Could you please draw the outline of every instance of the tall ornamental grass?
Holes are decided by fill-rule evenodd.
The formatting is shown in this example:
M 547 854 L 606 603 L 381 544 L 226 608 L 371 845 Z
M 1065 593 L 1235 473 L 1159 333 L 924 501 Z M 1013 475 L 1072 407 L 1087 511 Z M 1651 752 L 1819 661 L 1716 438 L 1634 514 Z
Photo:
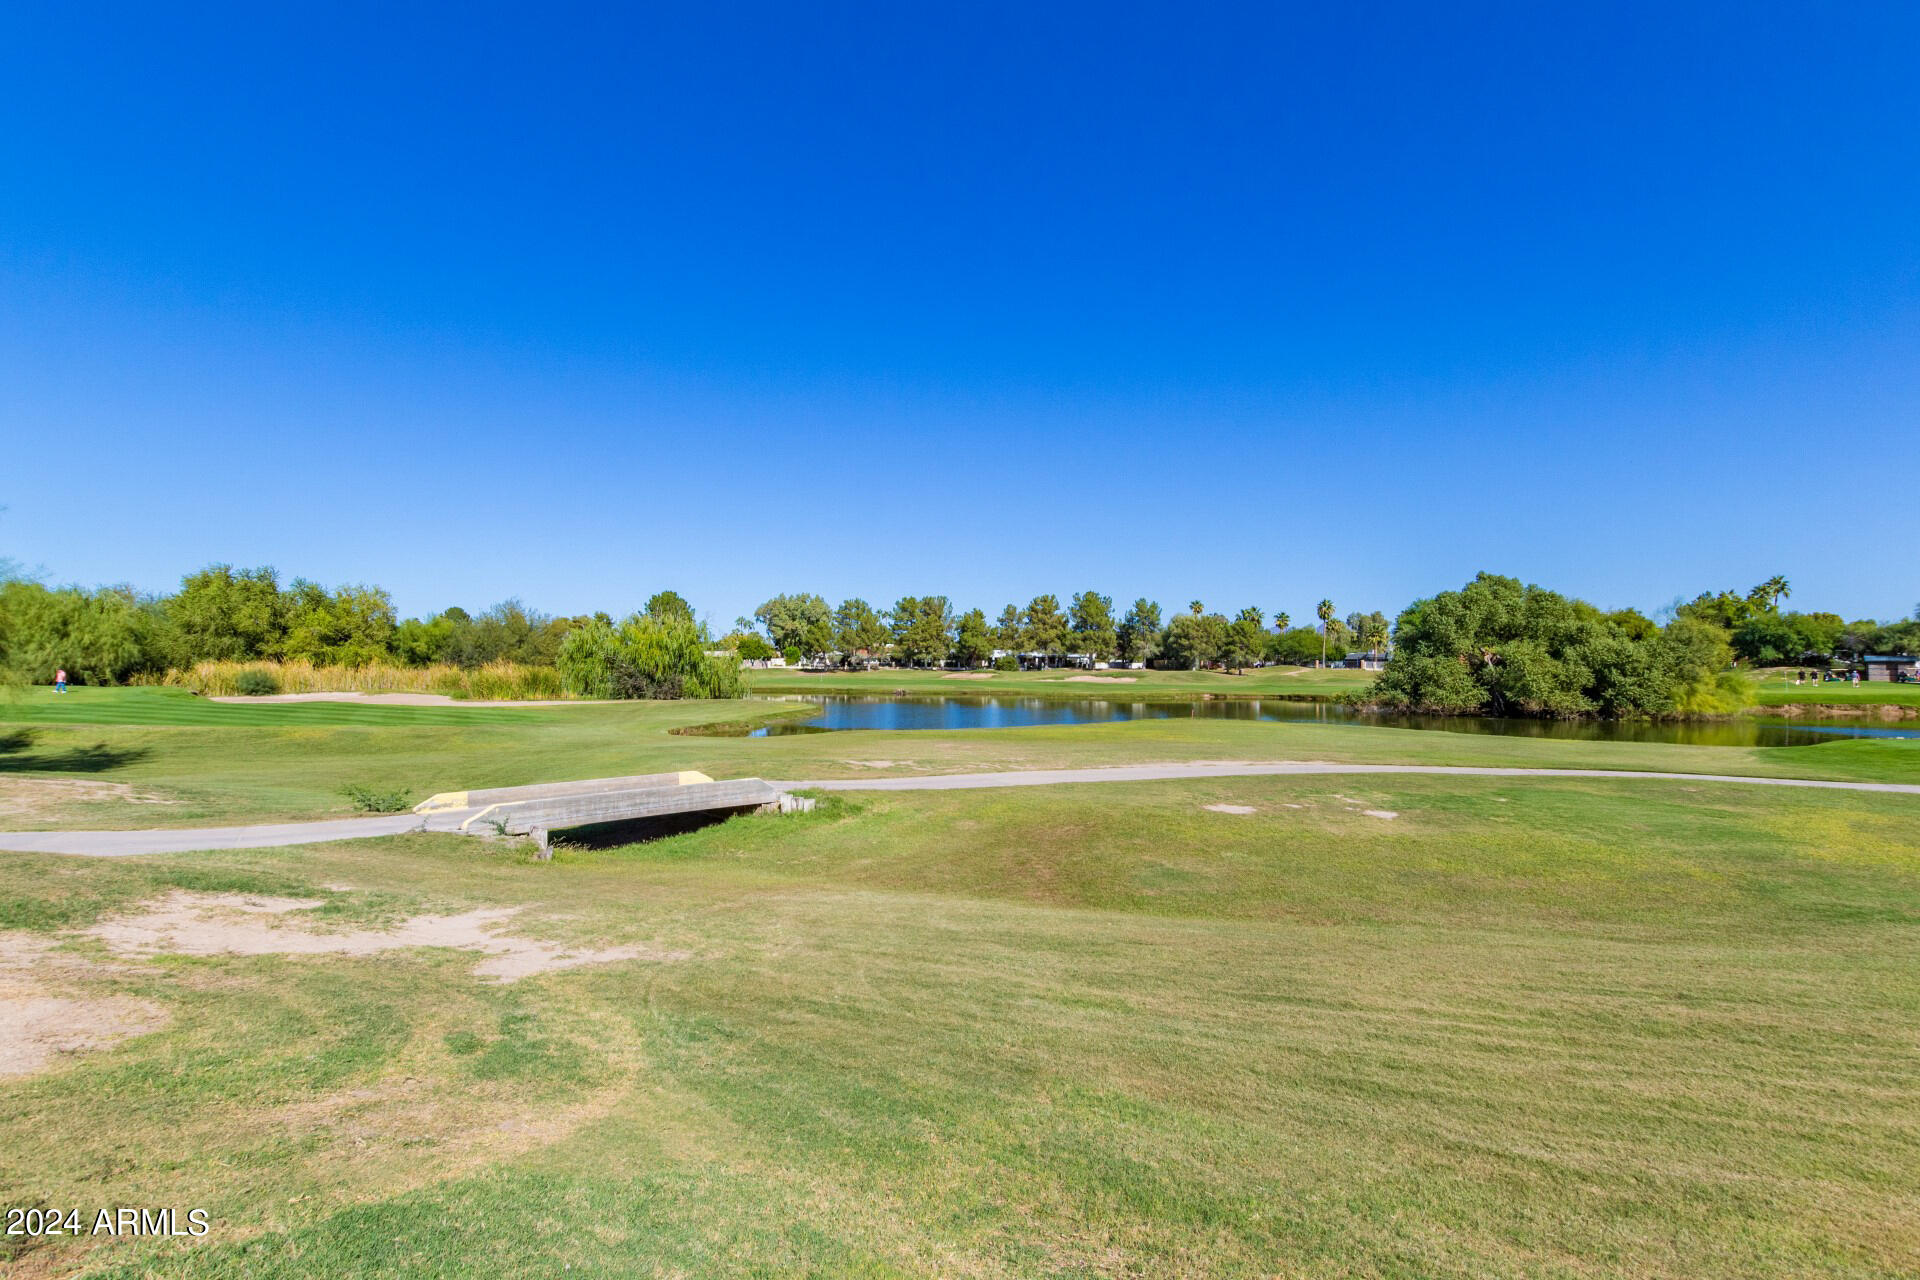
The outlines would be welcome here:
M 345 692 L 442 694 L 458 699 L 495 700 L 552 699 L 570 697 L 556 668 L 501 661 L 470 669 L 444 663 L 420 667 L 377 664 L 354 667 L 316 665 L 306 660 L 208 661 L 137 682 L 187 688 L 206 696 L 245 696 L 271 682 L 283 693 Z

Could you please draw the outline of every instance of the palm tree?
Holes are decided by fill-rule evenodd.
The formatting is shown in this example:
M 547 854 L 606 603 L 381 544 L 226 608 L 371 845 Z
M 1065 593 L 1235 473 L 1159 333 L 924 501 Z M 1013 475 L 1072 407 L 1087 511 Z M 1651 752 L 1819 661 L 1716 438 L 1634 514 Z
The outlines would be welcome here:
M 1316 606 L 1316 614 L 1321 623 L 1323 656 L 1321 664 L 1324 668 L 1327 658 L 1327 637 L 1330 623 L 1335 613 L 1335 607 L 1331 599 L 1324 599 Z
M 1274 613 L 1274 625 L 1277 633 L 1284 633 L 1290 625 L 1290 615 L 1284 611 Z
M 1190 602 L 1190 609 L 1194 617 L 1198 617 L 1202 615 L 1204 610 L 1203 602 L 1197 599 Z
M 1755 586 L 1747 595 L 1747 602 L 1756 608 L 1770 612 L 1777 608 L 1778 601 L 1791 595 L 1790 585 L 1785 577 L 1776 575 Z
M 1377 657 L 1388 639 L 1388 628 L 1384 623 L 1378 620 L 1374 620 L 1367 623 L 1364 636 L 1364 641 L 1368 646 L 1371 653 Z

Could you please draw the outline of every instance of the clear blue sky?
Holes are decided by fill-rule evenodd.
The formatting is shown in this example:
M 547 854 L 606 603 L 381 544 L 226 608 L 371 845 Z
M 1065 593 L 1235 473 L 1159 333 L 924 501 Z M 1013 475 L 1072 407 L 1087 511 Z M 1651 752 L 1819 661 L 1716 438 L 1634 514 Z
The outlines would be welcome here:
M 1890 618 L 1920 600 L 1920 15 L 1912 4 L 1555 6 L 825 5 L 361 6 L 9 6 L 0 27 L 0 551 L 59 580 L 162 588 L 215 559 L 389 587 L 403 613 L 517 596 L 548 611 L 626 610 L 669 585 L 722 625 L 781 589 L 870 599 L 943 591 L 961 608 L 1083 589 L 1219 607 L 1386 609 L 1493 569 L 1621 607 L 1787 574 L 1798 606 Z

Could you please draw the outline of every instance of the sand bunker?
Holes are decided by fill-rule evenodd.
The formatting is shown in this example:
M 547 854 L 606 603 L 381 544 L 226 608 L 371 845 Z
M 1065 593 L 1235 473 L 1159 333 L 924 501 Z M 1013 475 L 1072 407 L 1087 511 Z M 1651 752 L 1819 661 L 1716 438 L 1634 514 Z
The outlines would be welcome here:
M 1237 815 L 1249 815 L 1255 813 L 1256 809 L 1251 806 L 1228 804 L 1210 804 L 1203 806 L 1207 811 Z
M 1064 682 L 1077 683 L 1133 683 L 1137 682 L 1137 677 L 1125 676 L 1074 675 L 1066 678 Z
M 155 792 L 137 789 L 125 783 L 90 780 L 48 779 L 0 776 L 0 816 L 9 818 L 50 816 L 74 804 L 117 803 L 146 805 L 179 803 Z
M 118 996 L 89 997 L 72 990 L 67 983 L 95 969 L 80 958 L 55 954 L 54 940 L 0 932 L 0 1079 L 30 1074 L 46 1069 L 64 1056 L 105 1048 L 124 1039 L 159 1029 L 169 1018 L 162 1007 L 146 1001 Z
M 175 892 L 137 914 L 106 921 L 87 931 L 118 953 L 130 955 L 178 954 L 206 956 L 222 954 L 365 955 L 407 947 L 447 947 L 484 952 L 487 958 L 474 965 L 474 975 L 506 982 L 543 972 L 635 959 L 666 961 L 684 959 L 688 953 L 635 945 L 596 949 L 574 948 L 503 933 L 500 928 L 516 914 L 517 908 L 483 908 L 457 915 L 412 917 L 389 929 L 320 930 L 290 916 L 322 905 L 323 900 Z
M 1362 810 L 1363 815 L 1380 819 L 1390 820 L 1395 819 L 1399 816 L 1396 811 L 1392 811 L 1373 809 Z
M 954 680 L 988 680 L 993 678 L 993 673 L 987 672 L 967 672 L 965 673 L 955 673 L 943 675 L 941 679 Z

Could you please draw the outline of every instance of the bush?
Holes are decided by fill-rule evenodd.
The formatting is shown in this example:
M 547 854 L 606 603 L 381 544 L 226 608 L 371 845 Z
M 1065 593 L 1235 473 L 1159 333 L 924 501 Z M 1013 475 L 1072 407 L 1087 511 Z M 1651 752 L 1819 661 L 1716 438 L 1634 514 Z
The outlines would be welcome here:
M 273 674 L 265 670 L 249 669 L 239 673 L 234 677 L 233 686 L 237 694 L 252 697 L 277 695 L 281 690 L 280 682 Z
M 1002 672 L 1014 672 L 1020 669 L 1018 659 L 1010 655 L 1003 655 L 993 661 L 992 665 L 994 670 Z
M 1720 629 L 1682 617 L 1662 631 L 1514 579 L 1482 573 L 1463 588 L 1415 602 L 1397 619 L 1392 657 L 1364 700 L 1407 711 L 1541 717 L 1693 715 L 1716 712 L 1739 694 L 1719 677 L 1731 658 Z
M 408 789 L 383 789 L 360 784 L 350 784 L 342 788 L 342 793 L 359 812 L 382 814 L 405 812 L 409 807 L 410 793 Z
M 708 642 L 697 625 L 680 617 L 636 615 L 617 626 L 596 620 L 572 630 L 562 643 L 557 669 L 567 691 L 578 696 L 626 699 L 739 698 L 745 691 L 737 659 L 708 655 Z

